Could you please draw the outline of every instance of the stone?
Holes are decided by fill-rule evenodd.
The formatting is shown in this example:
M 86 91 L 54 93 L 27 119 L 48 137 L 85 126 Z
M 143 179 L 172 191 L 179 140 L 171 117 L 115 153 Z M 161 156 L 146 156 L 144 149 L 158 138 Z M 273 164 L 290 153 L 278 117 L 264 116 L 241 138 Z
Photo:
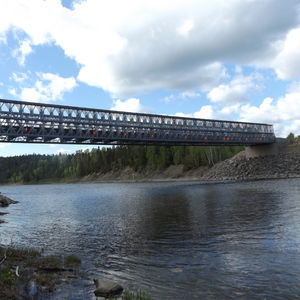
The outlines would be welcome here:
M 0 194 L 0 207 L 6 207 L 10 205 L 11 204 L 15 204 L 19 202 L 14 200 L 13 200 L 7 197 Z
M 100 279 L 94 279 L 94 282 L 96 286 L 96 290 L 94 292 L 95 296 L 98 297 L 106 297 L 106 298 L 120 295 L 123 291 L 123 287 L 120 285 L 114 282 L 106 280 Z
M 170 270 L 174 273 L 180 273 L 184 271 L 180 268 L 174 268 Z

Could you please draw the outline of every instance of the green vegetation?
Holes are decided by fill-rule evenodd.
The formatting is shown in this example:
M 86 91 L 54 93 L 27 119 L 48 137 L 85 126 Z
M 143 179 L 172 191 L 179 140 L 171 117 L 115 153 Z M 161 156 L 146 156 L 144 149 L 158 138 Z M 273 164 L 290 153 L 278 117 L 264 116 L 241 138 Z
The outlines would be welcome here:
M 110 300 L 152 300 L 152 297 L 147 294 L 144 292 L 143 291 L 133 292 L 125 290 L 122 295 L 121 297 L 115 298 L 107 298 Z
M 243 150 L 243 147 L 238 147 L 220 146 L 216 147 L 192 146 L 117 146 L 119 147 L 101 148 L 96 148 L 91 151 L 79 151 L 75 154 L 69 155 L 53 155 L 49 156 L 43 155 L 29 155 L 10 157 L 0 157 L 0 183 L 32 183 L 58 181 L 64 181 L 78 179 L 84 176 L 95 173 L 105 173 L 112 170 L 120 170 L 130 166 L 136 171 L 140 171 L 144 169 L 155 170 L 161 170 L 172 165 L 184 165 L 186 170 L 203 166 L 211 166 L 218 162 L 228 158 Z
M 43 290 L 52 291 L 56 285 L 70 276 L 76 277 L 76 269 L 70 269 L 70 264 L 67 269 L 64 267 L 67 266 L 66 261 L 75 262 L 76 260 L 76 265 L 80 265 L 80 259 L 72 255 L 65 258 L 61 257 L 51 257 L 43 256 L 38 252 L 33 250 L 15 249 L 11 247 L 0 247 L 0 299 L 18 299 L 24 297 L 27 299 L 24 295 L 26 295 L 28 284 L 34 280 L 36 282 L 38 289 L 42 288 Z
M 73 266 L 80 265 L 81 263 L 81 259 L 78 257 L 74 255 L 70 255 L 66 257 L 65 258 L 65 265 L 68 266 Z
M 295 137 L 293 133 L 289 133 L 289 135 L 287 137 L 288 140 L 293 141 L 295 140 Z
M 299 142 L 300 140 L 300 135 L 299 135 L 296 137 L 294 133 L 291 132 L 287 137 L 287 139 L 291 141 L 292 142 Z

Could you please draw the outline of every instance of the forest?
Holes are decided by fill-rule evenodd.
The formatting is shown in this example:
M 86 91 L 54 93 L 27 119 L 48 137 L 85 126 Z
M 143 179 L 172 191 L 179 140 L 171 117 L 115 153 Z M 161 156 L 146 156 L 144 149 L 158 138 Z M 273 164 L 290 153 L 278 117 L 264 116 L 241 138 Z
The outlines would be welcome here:
M 97 173 L 105 173 L 114 170 L 120 170 L 126 167 L 131 167 L 136 171 L 140 171 L 146 168 L 154 170 L 162 170 L 172 165 L 183 165 L 186 170 L 203 166 L 211 166 L 218 162 L 228 158 L 243 150 L 243 147 L 221 146 L 216 147 L 200 146 L 117 146 L 111 147 L 94 148 L 90 151 L 78 151 L 73 154 L 43 155 L 26 155 L 10 157 L 0 157 L 0 183 L 35 183 L 49 181 L 54 182 L 68 180 L 75 180 L 87 175 Z

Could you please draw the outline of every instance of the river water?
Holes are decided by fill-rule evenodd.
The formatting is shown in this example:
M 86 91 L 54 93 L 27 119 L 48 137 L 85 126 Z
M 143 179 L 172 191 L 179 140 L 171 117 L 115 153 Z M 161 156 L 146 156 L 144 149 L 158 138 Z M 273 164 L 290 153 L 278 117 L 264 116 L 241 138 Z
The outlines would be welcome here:
M 10 213 L 2 218 L 7 222 L 0 226 L 0 243 L 12 243 L 16 245 L 37 248 L 48 254 L 75 254 L 82 258 L 82 266 L 89 279 L 100 277 L 113 280 L 132 290 L 142 289 L 152 295 L 154 299 L 300 299 L 300 179 L 278 180 L 220 184 L 177 183 L 92 184 L 75 184 L 12 186 L 0 186 L 2 193 L 21 202 L 6 209 Z M 67 288 L 59 289 L 49 298 L 54 299 L 93 299 L 93 284 L 88 280 L 74 283 Z

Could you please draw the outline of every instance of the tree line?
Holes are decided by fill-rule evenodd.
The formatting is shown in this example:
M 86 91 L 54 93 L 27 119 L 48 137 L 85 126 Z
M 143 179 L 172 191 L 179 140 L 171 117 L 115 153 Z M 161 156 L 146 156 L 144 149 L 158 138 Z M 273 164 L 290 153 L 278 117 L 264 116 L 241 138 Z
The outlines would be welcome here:
M 10 157 L 0 157 L 0 183 L 35 183 L 45 181 L 55 181 L 67 179 L 78 179 L 84 176 L 95 173 L 105 173 L 112 170 L 120 170 L 126 167 L 131 167 L 136 171 L 140 171 L 146 168 L 154 170 L 164 169 L 172 165 L 184 165 L 186 170 L 203 166 L 211 166 L 218 162 L 228 158 L 243 150 L 243 147 L 221 146 L 214 147 L 202 146 L 117 146 L 113 147 L 108 147 L 96 148 L 91 150 L 79 151 L 73 154 L 43 155 L 26 155 Z

